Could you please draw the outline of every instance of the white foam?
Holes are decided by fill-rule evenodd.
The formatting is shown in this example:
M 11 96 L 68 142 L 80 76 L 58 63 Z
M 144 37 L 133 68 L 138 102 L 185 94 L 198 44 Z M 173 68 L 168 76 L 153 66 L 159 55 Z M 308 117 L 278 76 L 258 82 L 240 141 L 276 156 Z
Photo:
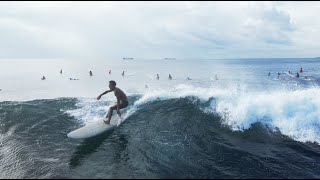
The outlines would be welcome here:
M 73 110 L 68 110 L 64 112 L 74 117 L 81 123 L 87 124 L 96 121 L 100 120 L 106 116 L 108 112 L 109 108 L 115 104 L 116 103 L 112 101 L 115 99 L 109 100 L 99 101 L 94 98 L 78 98 L 78 103 L 76 104 L 77 108 Z M 134 113 L 136 108 L 132 107 L 130 110 L 130 108 L 126 110 L 126 113 L 120 118 L 116 118 L 120 120 L 116 122 L 112 121 L 110 123 L 118 126 L 125 121 L 125 119 L 129 117 L 132 113 Z M 117 112 L 113 112 L 114 114 Z M 123 112 L 123 110 L 120 111 Z
M 216 113 L 223 118 L 223 123 L 227 125 L 233 130 L 238 131 L 242 131 L 250 128 L 252 124 L 258 122 L 269 125 L 272 127 L 277 128 L 284 134 L 298 141 L 307 142 L 307 141 L 320 143 L 320 89 L 315 87 L 307 89 L 303 89 L 292 91 L 285 89 L 278 89 L 271 92 L 266 91 L 262 92 L 249 91 L 245 86 L 234 85 L 227 88 L 221 88 L 213 87 L 207 88 L 195 87 L 188 85 L 179 85 L 174 88 L 165 90 L 161 89 L 146 92 L 139 100 L 135 102 L 135 106 L 158 100 L 165 100 L 175 98 L 180 98 L 190 96 L 198 97 L 203 102 L 208 101 L 212 96 L 215 100 L 215 102 L 211 102 L 211 105 L 203 110 L 208 113 Z
M 78 120 L 83 123 L 87 123 L 98 120 L 102 118 L 106 115 L 107 111 L 111 105 L 111 103 L 107 101 L 103 100 L 101 100 L 99 101 L 93 98 L 79 98 L 78 101 L 79 102 L 75 105 L 79 108 L 72 110 L 68 110 L 64 113 L 66 113 L 74 117 Z
M 259 92 L 246 94 L 242 94 L 237 97 L 222 100 L 217 102 L 216 112 L 220 114 L 226 114 L 224 123 L 230 126 L 234 130 L 241 130 L 248 129 L 253 123 L 258 122 L 270 125 L 279 129 L 284 134 L 296 140 L 303 142 L 307 141 L 320 143 L 320 88 L 312 88 L 310 89 L 291 91 L 279 91 L 267 93 L 268 92 Z

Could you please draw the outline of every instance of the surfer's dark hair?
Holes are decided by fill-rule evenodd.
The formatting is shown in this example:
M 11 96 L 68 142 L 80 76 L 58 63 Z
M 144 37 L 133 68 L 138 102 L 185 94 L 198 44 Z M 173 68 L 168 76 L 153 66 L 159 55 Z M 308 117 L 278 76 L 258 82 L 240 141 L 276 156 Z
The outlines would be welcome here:
M 116 82 L 112 80 L 110 81 L 109 82 L 109 83 L 115 86 L 116 86 Z

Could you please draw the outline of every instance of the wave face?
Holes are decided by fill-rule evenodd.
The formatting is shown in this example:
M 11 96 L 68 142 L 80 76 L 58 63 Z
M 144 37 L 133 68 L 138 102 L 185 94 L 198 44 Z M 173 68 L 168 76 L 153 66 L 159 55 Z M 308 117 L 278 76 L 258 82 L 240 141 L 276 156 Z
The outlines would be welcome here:
M 261 92 L 250 91 L 243 87 L 235 87 L 228 91 L 224 89 L 196 87 L 185 85 L 179 85 L 170 91 L 162 90 L 151 90 L 142 95 L 129 95 L 129 106 L 122 111 L 128 113 L 124 122 L 118 122 L 118 127 L 110 131 L 95 137 L 84 140 L 77 140 L 66 138 L 69 132 L 82 126 L 91 121 L 97 120 L 105 115 L 107 109 L 115 102 L 111 100 L 96 101 L 92 98 L 66 98 L 50 99 L 16 102 L 5 101 L 0 103 L 0 142 L 0 170 L 1 178 L 153 178 L 293 178 L 320 178 L 320 155 L 319 100 L 320 91 L 316 88 L 312 88 L 290 91 L 278 91 Z

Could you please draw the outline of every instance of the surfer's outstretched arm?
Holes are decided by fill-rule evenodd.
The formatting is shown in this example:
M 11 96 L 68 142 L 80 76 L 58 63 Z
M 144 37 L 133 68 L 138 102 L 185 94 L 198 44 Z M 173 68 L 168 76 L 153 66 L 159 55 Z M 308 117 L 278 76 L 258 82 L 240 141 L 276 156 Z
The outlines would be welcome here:
M 97 97 L 97 101 L 98 100 L 104 95 L 112 91 L 113 90 L 108 90 L 104 92 Z

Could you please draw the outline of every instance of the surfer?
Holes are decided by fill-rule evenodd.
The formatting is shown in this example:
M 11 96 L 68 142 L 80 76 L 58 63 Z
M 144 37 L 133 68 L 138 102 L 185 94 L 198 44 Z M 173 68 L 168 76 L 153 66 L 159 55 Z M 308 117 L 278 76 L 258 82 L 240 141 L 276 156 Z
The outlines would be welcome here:
M 268 75 L 269 76 L 272 74 L 269 72 Z
M 159 80 L 159 75 L 157 73 L 157 80 Z
M 123 70 L 122 75 L 124 78 L 124 72 Z
M 111 70 L 109 70 L 109 74 L 111 75 Z
M 45 80 L 46 79 L 44 75 L 41 79 L 41 80 Z
M 299 78 L 299 73 L 297 73 L 296 77 Z
M 93 74 L 91 70 L 90 69 L 89 75 L 92 76 Z
M 60 74 L 62 74 L 62 68 L 60 71 Z
M 171 80 L 172 80 L 172 75 L 171 77 L 170 73 L 168 79 Z
M 98 100 L 104 95 L 110 92 L 114 91 L 114 95 L 116 96 L 117 100 L 117 104 L 113 105 L 115 106 L 110 107 L 107 116 L 105 117 L 109 119 L 108 120 L 103 122 L 107 123 L 105 124 L 110 124 L 110 121 L 112 116 L 113 110 L 116 110 L 118 115 L 121 117 L 120 109 L 122 109 L 128 106 L 128 100 L 126 94 L 120 89 L 116 87 L 116 82 L 112 80 L 110 81 L 109 82 L 109 89 L 111 90 L 108 90 L 102 93 L 102 94 L 97 97 L 97 101 Z
M 303 71 L 302 67 L 300 70 L 300 73 L 304 72 Z

